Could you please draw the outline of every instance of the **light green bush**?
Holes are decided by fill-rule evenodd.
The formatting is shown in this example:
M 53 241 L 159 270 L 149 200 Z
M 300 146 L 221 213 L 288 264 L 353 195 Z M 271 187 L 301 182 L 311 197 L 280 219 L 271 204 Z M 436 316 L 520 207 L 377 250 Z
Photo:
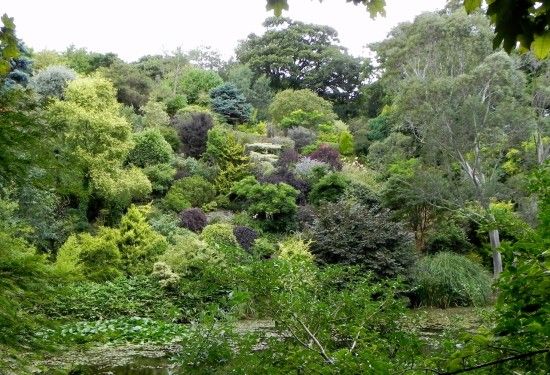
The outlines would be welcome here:
M 492 280 L 488 272 L 480 265 L 461 255 L 446 252 L 442 252 L 433 256 L 429 256 L 419 260 L 414 269 L 412 278 L 416 294 L 421 305 L 445 308 L 455 306 L 480 306 L 485 305 L 490 301 Z

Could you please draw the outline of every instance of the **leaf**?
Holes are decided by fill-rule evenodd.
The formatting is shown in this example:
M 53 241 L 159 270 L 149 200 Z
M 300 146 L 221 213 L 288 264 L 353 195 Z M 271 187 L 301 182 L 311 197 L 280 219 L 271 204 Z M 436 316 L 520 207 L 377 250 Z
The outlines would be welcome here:
M 467 13 L 469 14 L 481 7 L 482 0 L 464 0 L 464 7 Z
M 275 15 L 275 16 L 280 17 L 282 13 L 282 10 L 288 10 L 289 8 L 287 0 L 267 0 L 266 10 L 268 11 L 273 10 Z
M 10 70 L 10 66 L 9 62 L 4 60 L 0 60 L 0 75 L 4 75 L 8 73 Z
M 19 56 L 19 51 L 16 44 L 8 44 L 2 51 L 2 57 L 5 59 L 10 59 L 15 58 Z
M 535 34 L 533 42 L 531 44 L 531 50 L 537 58 L 541 60 L 547 58 L 550 52 L 550 31 L 546 31 L 543 35 L 539 35 Z
M 5 28 L 13 30 L 14 28 L 15 30 L 15 25 L 13 19 L 13 18 L 8 17 L 7 14 L 4 14 L 1 18 L 2 23 L 4 24 Z

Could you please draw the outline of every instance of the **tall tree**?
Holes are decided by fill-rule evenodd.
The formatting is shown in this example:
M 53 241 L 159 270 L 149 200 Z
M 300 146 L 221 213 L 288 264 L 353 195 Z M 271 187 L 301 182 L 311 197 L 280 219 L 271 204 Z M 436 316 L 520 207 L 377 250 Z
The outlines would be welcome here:
M 494 274 L 498 275 L 502 270 L 502 264 L 499 248 L 499 229 L 489 207 L 492 199 L 500 197 L 498 191 L 501 175 L 501 167 L 507 152 L 511 147 L 518 145 L 531 134 L 533 122 L 533 114 L 529 107 L 525 93 L 525 77 L 518 69 L 513 59 L 502 53 L 497 53 L 489 56 L 477 67 L 467 74 L 463 74 L 456 77 L 446 77 L 424 80 L 416 78 L 408 81 L 396 101 L 397 110 L 408 131 L 415 136 L 422 146 L 425 157 L 436 164 L 446 163 L 451 176 L 453 165 L 460 165 L 461 175 L 471 193 L 470 198 L 483 209 L 483 220 L 488 220 L 490 229 L 489 237 L 493 253 Z
M 338 35 L 336 31 L 330 27 L 304 23 L 284 18 L 269 18 L 264 23 L 266 30 L 262 36 L 252 34 L 236 48 L 237 58 L 240 62 L 249 66 L 257 77 L 265 74 L 270 80 L 272 88 L 277 91 L 290 88 L 295 89 L 310 89 L 325 98 L 337 103 L 344 103 L 355 100 L 358 96 L 358 90 L 365 70 L 370 71 L 370 65 L 362 60 L 349 55 L 344 48 L 339 45 Z

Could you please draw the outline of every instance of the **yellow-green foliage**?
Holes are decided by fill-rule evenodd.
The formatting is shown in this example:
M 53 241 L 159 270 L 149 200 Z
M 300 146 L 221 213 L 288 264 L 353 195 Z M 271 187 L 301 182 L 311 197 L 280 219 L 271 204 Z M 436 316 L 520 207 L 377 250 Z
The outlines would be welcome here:
M 339 152 L 343 155 L 344 155 L 348 156 L 353 154 L 354 150 L 354 143 L 352 134 L 348 131 L 344 131 L 340 133 L 339 138 L 338 145 L 339 143 Z
M 514 204 L 511 202 L 492 202 L 489 208 L 488 217 L 480 226 L 479 231 L 485 233 L 492 229 L 496 229 L 500 230 L 502 235 L 512 237 L 517 240 L 528 239 L 533 233 L 532 229 L 514 210 Z
M 209 246 L 206 242 L 200 239 L 197 234 L 190 232 L 183 235 L 179 235 L 174 238 L 174 244 L 169 246 L 168 250 L 164 254 L 159 257 L 159 261 L 163 262 L 169 266 L 173 271 L 179 274 L 189 274 L 196 270 L 210 265 L 220 267 L 224 261 L 224 255 Z
M 59 250 L 55 264 L 57 271 L 78 277 L 83 276 L 91 280 L 100 281 L 111 280 L 123 274 L 120 270 L 120 253 L 118 248 L 119 232 L 117 229 L 101 227 L 95 237 L 88 233 L 76 234 L 71 235 Z
M 48 108 L 48 116 L 51 123 L 59 129 L 60 137 L 60 159 L 65 161 L 67 168 L 61 169 L 59 178 L 66 180 L 74 180 L 80 175 L 80 185 L 90 193 L 95 193 L 103 199 L 120 204 L 128 204 L 132 198 L 141 198 L 151 192 L 151 186 L 146 177 L 141 171 L 134 169 L 126 170 L 123 164 L 133 145 L 131 138 L 131 125 L 120 113 L 120 105 L 116 99 L 116 92 L 111 82 L 98 76 L 75 79 L 69 83 L 65 92 L 65 100 L 56 100 Z M 69 182 L 75 185 L 75 180 Z
M 122 262 L 122 268 L 125 273 L 131 275 L 147 274 L 151 272 L 153 265 L 160 255 L 164 253 L 168 247 L 168 243 L 165 238 L 154 230 L 147 221 L 145 213 L 147 212 L 148 206 L 140 208 L 132 205 L 127 212 L 122 218 L 119 226 L 120 234 L 119 246 Z
M 205 241 L 208 245 L 215 248 L 224 247 L 238 247 L 239 245 L 233 232 L 233 225 L 226 223 L 217 223 L 208 225 L 202 230 L 201 235 L 201 239 Z
M 308 262 L 313 261 L 314 257 L 310 252 L 309 247 L 312 241 L 306 241 L 299 236 L 292 236 L 287 238 L 283 241 L 279 243 L 279 258 L 291 261 Z
M 190 207 L 197 207 L 201 208 L 214 200 L 216 196 L 216 190 L 212 183 L 209 182 L 201 176 L 195 175 L 197 176 L 185 177 L 175 182 L 170 189 L 164 199 L 164 203 L 168 208 L 178 212 Z
M 61 271 L 75 275 L 82 275 L 89 279 L 98 281 L 112 279 L 124 273 L 128 275 L 141 275 L 150 273 L 153 265 L 160 255 L 164 253 L 168 247 L 166 239 L 152 228 L 146 219 L 147 206 L 140 208 L 132 205 L 122 218 L 118 228 L 112 228 L 100 227 L 95 235 L 84 233 L 70 236 L 65 243 L 59 250 L 56 262 L 56 268 Z

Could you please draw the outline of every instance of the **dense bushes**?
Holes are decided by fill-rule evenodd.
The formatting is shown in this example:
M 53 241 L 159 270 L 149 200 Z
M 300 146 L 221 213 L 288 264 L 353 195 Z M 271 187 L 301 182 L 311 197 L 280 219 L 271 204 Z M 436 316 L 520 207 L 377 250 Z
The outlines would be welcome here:
M 128 162 L 140 167 L 143 167 L 160 164 L 168 164 L 172 162 L 174 157 L 170 144 L 166 141 L 161 133 L 159 129 L 149 129 L 136 134 L 133 137 L 135 144 L 134 148 L 130 152 L 127 159 Z
M 174 126 L 178 129 L 182 146 L 182 151 L 188 156 L 196 158 L 200 157 L 206 150 L 207 138 L 208 131 L 213 127 L 213 119 L 208 113 L 193 113 L 189 115 L 176 116 L 174 120 Z
M 319 215 L 312 229 L 313 244 L 310 249 L 320 262 L 329 264 L 340 263 L 360 266 L 367 271 L 371 271 L 379 277 L 395 277 L 406 272 L 412 263 L 413 259 L 411 238 L 403 229 L 401 225 L 392 221 L 388 211 L 371 209 L 356 203 L 344 202 L 324 205 L 319 211 Z
M 246 250 L 250 250 L 258 236 L 258 232 L 251 228 L 243 226 L 234 226 L 233 233 L 237 241 L 242 248 Z
M 190 207 L 196 207 L 200 208 L 214 200 L 216 196 L 216 191 L 213 185 L 200 176 L 196 175 L 195 176 L 182 178 L 174 183 L 164 198 L 164 203 L 168 208 L 177 212 Z
M 329 202 L 335 202 L 343 196 L 345 190 L 351 182 L 342 175 L 338 173 L 330 173 L 321 178 L 318 182 L 314 184 L 308 198 L 311 204 L 317 205 Z
M 414 292 L 420 305 L 445 308 L 455 306 L 481 306 L 489 303 L 491 296 L 491 288 L 492 280 L 490 275 L 478 264 L 461 255 L 444 252 L 432 256 L 428 256 L 418 261 L 412 274 Z
M 179 215 L 180 223 L 181 226 L 190 230 L 194 232 L 201 232 L 203 228 L 207 225 L 207 218 L 203 211 L 197 208 L 191 208 L 182 211 Z
M 326 163 L 336 170 L 342 170 L 342 164 L 338 150 L 335 149 L 325 144 L 323 144 L 315 151 L 309 155 L 310 158 L 316 160 Z
M 249 176 L 236 183 L 231 190 L 230 197 L 236 199 L 245 200 L 248 213 L 258 220 L 266 230 L 282 231 L 292 229 L 295 224 L 295 215 L 297 207 L 296 202 L 298 191 L 292 187 L 284 183 L 274 184 L 261 184 L 253 177 Z

